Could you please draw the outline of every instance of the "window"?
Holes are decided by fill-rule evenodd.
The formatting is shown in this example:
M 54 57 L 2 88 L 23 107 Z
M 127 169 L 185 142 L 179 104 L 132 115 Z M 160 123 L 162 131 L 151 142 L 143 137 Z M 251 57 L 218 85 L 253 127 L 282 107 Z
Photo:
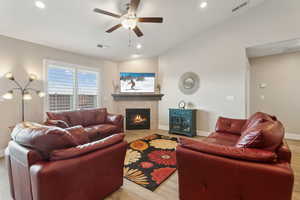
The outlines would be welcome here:
M 98 85 L 98 78 L 99 72 L 95 70 L 85 68 L 78 66 L 62 63 L 51 61 L 45 61 L 46 79 L 46 86 L 47 96 L 46 100 L 47 110 L 52 111 L 68 111 L 78 109 L 94 108 L 98 106 L 98 96 L 99 92 Z

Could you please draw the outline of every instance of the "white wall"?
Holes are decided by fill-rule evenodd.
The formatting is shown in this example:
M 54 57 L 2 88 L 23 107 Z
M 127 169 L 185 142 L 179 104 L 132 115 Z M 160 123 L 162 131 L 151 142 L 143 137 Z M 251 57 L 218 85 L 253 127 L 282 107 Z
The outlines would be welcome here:
M 251 113 L 259 111 L 270 113 L 277 116 L 282 121 L 285 126 L 286 132 L 300 134 L 300 125 L 299 121 L 300 105 L 300 95 L 299 91 L 300 79 L 300 52 L 293 53 L 277 55 L 251 59 L 250 61 L 251 67 L 251 76 L 250 109 Z M 258 87 L 263 83 L 267 84 L 265 88 Z
M 14 86 L 11 82 L 3 77 L 4 74 L 10 71 L 14 73 L 15 78 L 23 84 L 27 81 L 28 75 L 30 73 L 35 73 L 38 77 L 38 81 L 34 82 L 32 86 L 35 88 L 43 89 L 43 59 L 49 59 L 91 67 L 100 68 L 102 72 L 102 86 L 99 91 L 103 100 L 103 106 L 107 107 L 113 111 L 113 107 L 110 95 L 112 92 L 112 86 L 111 82 L 112 78 L 117 72 L 117 64 L 112 62 L 95 58 L 84 56 L 35 44 L 2 36 L 0 36 L 0 94 L 2 94 Z M 12 100 L 0 101 L 0 151 L 5 148 L 9 140 L 9 131 L 8 127 L 12 126 L 21 121 L 21 106 L 20 98 L 17 97 Z M 43 107 L 43 99 L 33 95 L 33 100 L 26 103 L 26 120 L 38 122 L 42 122 L 44 114 Z
M 160 103 L 160 125 L 164 126 L 168 125 L 168 108 L 177 107 L 177 103 L 181 100 L 185 100 L 194 103 L 199 110 L 198 129 L 206 131 L 213 130 L 217 117 L 221 115 L 229 117 L 241 118 L 246 117 L 246 69 L 248 65 L 248 61 L 244 48 L 272 42 L 287 40 L 300 37 L 300 31 L 299 21 L 300 17 L 300 0 L 269 0 L 261 5 L 240 16 L 231 19 L 201 34 L 197 37 L 173 49 L 159 57 L 159 66 L 160 80 L 162 87 L 162 92 L 166 94 L 165 98 Z M 198 73 L 201 79 L 200 88 L 196 94 L 190 96 L 182 95 L 178 89 L 178 82 L 180 75 L 187 71 L 192 71 Z M 226 96 L 234 96 L 235 100 L 231 101 L 226 100 Z

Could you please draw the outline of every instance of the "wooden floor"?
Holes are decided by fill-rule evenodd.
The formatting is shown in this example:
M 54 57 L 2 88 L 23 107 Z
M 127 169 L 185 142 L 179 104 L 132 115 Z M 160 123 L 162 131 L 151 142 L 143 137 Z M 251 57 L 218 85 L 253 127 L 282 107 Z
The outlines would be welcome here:
M 124 183 L 123 187 L 104 200 L 178 200 L 178 189 L 177 172 L 172 175 L 172 176 L 153 192 L 143 188 L 136 184 L 124 179 Z M 295 179 L 294 192 L 293 200 L 300 200 L 300 141 L 293 141 L 289 140 L 288 142 L 291 149 L 293 153 L 293 157 L 292 166 L 294 170 L 295 175 Z M 11 200 L 9 197 L 9 188 L 7 180 L 7 176 L 3 160 L 0 160 L 0 200 Z M 130 142 L 131 141 L 156 133 L 167 135 L 167 132 L 158 130 L 160 131 L 134 131 L 126 133 L 126 140 Z M 175 134 L 174 137 L 178 137 Z M 195 138 L 199 139 L 200 137 Z

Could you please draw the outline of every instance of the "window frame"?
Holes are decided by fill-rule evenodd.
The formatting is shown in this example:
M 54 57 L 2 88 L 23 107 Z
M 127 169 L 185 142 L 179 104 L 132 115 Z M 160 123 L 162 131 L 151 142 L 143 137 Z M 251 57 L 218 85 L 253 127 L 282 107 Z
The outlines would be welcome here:
M 97 81 L 97 103 L 96 107 L 98 107 L 103 104 L 102 103 L 102 99 L 101 94 L 102 94 L 101 87 L 101 68 L 89 67 L 84 66 L 77 64 L 73 64 L 60 61 L 52 60 L 48 59 L 44 59 L 43 62 L 43 67 L 44 87 L 45 96 L 44 101 L 44 113 L 48 112 L 49 110 L 49 104 L 48 83 L 48 68 L 50 64 L 56 65 L 60 68 L 63 68 L 70 69 L 74 70 L 73 78 L 74 82 L 73 95 L 74 93 L 73 102 L 73 106 L 74 110 L 79 110 L 77 105 L 78 103 L 78 79 L 77 74 L 78 76 L 78 71 L 82 70 L 83 71 L 88 71 L 96 73 Z

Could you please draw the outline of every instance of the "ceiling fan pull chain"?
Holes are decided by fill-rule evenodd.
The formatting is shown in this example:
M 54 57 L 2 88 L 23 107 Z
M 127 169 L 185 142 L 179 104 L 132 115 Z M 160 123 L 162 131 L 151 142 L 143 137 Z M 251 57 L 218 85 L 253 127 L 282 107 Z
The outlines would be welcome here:
M 131 32 L 132 32 L 129 28 L 129 48 L 132 47 L 132 38 L 131 35 L 132 37 Z

